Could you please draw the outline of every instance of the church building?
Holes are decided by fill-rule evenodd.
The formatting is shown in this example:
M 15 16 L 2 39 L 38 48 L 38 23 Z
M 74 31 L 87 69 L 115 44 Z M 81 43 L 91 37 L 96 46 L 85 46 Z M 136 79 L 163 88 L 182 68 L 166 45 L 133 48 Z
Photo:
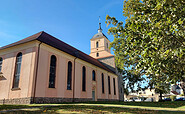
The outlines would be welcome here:
M 114 57 L 111 53 L 109 48 L 110 42 L 106 36 L 102 32 L 101 23 L 99 23 L 98 33 L 93 36 L 90 40 L 91 44 L 91 51 L 90 56 L 58 39 L 43 31 L 28 37 L 19 41 L 5 46 L 0 48 L 0 104 L 20 104 L 43 103 L 52 103 L 73 102 L 96 101 L 123 101 L 123 84 L 121 76 L 117 71 L 115 66 Z

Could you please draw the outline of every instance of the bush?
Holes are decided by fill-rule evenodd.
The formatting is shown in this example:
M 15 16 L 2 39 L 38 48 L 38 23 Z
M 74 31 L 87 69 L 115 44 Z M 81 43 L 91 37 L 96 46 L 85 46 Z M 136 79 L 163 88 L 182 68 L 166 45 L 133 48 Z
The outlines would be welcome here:
M 173 102 L 176 98 L 176 95 L 171 95 L 170 98 Z

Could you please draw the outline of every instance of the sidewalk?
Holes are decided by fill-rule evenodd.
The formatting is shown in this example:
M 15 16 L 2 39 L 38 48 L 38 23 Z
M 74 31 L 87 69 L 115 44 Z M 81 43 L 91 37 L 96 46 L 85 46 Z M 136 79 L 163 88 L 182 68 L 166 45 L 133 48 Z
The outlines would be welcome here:
M 166 108 L 152 107 L 136 106 L 121 105 L 105 104 L 92 104 L 80 103 L 78 104 L 53 104 L 49 105 L 45 104 L 40 104 L 36 105 L 38 104 L 33 105 L 33 107 L 27 108 L 16 109 L 4 110 L 0 111 L 0 113 L 4 113 L 17 111 L 26 110 L 39 110 L 40 107 L 51 107 L 49 106 L 53 107 L 58 106 L 70 105 L 74 105 L 87 106 L 99 106 L 108 107 L 123 108 L 137 109 L 152 110 L 159 111 L 163 111 L 178 112 L 184 112 L 185 114 L 185 109 L 183 108 L 176 108 L 178 109 L 174 108 Z

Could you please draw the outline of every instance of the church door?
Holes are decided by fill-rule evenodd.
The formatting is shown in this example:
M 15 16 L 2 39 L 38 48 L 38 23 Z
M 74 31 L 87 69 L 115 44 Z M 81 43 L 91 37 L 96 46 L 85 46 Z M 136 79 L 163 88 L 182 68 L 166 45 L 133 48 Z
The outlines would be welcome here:
M 92 94 L 92 101 L 95 101 L 95 91 L 93 89 Z

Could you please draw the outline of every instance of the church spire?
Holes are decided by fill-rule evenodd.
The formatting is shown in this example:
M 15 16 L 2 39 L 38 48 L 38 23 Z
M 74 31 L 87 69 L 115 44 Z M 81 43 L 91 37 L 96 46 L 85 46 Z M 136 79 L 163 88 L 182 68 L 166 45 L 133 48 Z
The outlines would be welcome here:
M 102 34 L 101 22 L 100 21 L 100 15 L 99 18 L 99 26 L 98 33 L 100 33 L 101 32 Z

